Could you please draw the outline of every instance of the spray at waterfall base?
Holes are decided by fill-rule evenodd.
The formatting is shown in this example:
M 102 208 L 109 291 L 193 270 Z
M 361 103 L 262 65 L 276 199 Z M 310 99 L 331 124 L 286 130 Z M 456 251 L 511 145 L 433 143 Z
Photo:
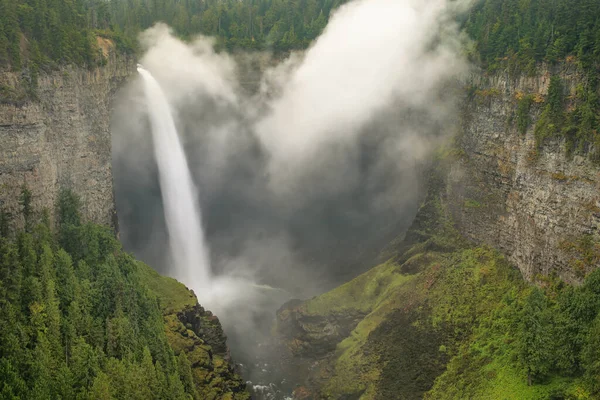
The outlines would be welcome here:
M 160 86 L 151 73 L 138 64 L 137 68 L 144 81 L 144 86 L 152 128 L 155 153 L 158 166 L 161 190 L 164 207 L 164 215 L 170 239 L 169 244 L 174 263 L 173 276 L 188 285 L 196 291 L 199 301 L 215 310 L 226 311 L 218 300 L 244 296 L 253 303 L 260 302 L 260 295 L 284 292 L 265 285 L 257 285 L 242 277 L 224 276 L 213 276 L 210 266 L 210 259 L 202 225 L 202 213 L 198 202 L 197 189 L 191 177 L 185 153 L 177 132 L 171 111 Z

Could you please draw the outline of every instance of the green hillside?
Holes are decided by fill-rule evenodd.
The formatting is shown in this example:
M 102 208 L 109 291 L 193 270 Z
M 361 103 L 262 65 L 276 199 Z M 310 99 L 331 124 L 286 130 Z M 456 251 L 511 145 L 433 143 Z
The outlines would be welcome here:
M 23 213 L 26 229 L 15 236 L 9 235 L 5 225 L 12 220 L 4 215 L 0 248 L 0 379 L 0 399 L 211 399 L 215 398 L 246 399 L 245 385 L 225 360 L 224 337 L 216 320 L 199 306 L 195 297 L 185 286 L 172 279 L 161 276 L 123 251 L 113 232 L 107 228 L 82 222 L 78 210 L 78 198 L 69 192 L 63 192 L 60 199 L 60 225 L 54 233 L 46 217 L 36 224 L 31 210 L 29 192 L 25 189 L 22 197 Z
M 440 194 L 434 189 L 429 195 L 406 239 L 398 256 L 337 288 L 300 304 L 293 304 L 279 312 L 277 330 L 290 351 L 297 357 L 315 360 L 304 390 L 318 398 L 337 399 L 345 398 L 368 399 L 534 399 L 594 399 L 600 397 L 600 345 L 600 271 L 592 272 L 581 287 L 574 287 L 549 277 L 541 281 L 538 286 L 531 285 L 496 251 L 487 247 L 476 247 L 463 240 L 453 229 Z M 349 331 L 324 358 L 321 349 L 332 332 Z M 598 257 L 598 246 L 589 250 Z

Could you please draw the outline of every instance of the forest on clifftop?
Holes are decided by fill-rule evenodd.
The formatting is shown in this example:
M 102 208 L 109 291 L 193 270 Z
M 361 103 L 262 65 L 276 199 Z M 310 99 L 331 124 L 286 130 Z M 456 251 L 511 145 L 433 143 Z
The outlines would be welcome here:
M 162 21 L 173 27 L 177 34 L 186 39 L 198 34 L 218 37 L 219 46 L 228 49 L 266 49 L 281 51 L 305 48 L 323 31 L 333 10 L 343 4 L 346 0 L 199 0 L 0 0 L 0 65 L 9 65 L 16 70 L 29 65 L 50 65 L 54 63 L 71 63 L 91 65 L 98 61 L 99 55 L 95 39 L 97 35 L 113 38 L 122 49 L 131 51 L 135 49 L 137 35 L 157 22 Z M 586 66 L 600 61 L 600 4 L 593 0 L 479 0 L 460 20 L 475 43 L 473 55 L 485 65 L 493 68 L 506 58 L 515 58 L 523 68 L 534 68 L 537 62 L 556 62 L 570 55 L 576 56 Z
M 186 0 L 0 0 L 0 68 L 21 71 L 21 84 L 30 97 L 34 97 L 39 71 L 52 69 L 61 64 L 74 64 L 92 67 L 106 62 L 98 43 L 98 37 L 110 38 L 121 52 L 136 52 L 139 33 L 161 21 L 169 24 L 180 37 L 189 39 L 198 34 L 216 37 L 218 48 L 228 50 L 265 50 L 284 52 L 308 47 L 324 30 L 331 13 L 346 0 L 204 0 L 200 1 Z M 590 147 L 600 143 L 598 132 L 600 108 L 598 69 L 600 65 L 600 3 L 593 0 L 479 0 L 458 20 L 472 40 L 467 52 L 474 63 L 490 73 L 506 67 L 512 75 L 522 74 L 535 75 L 540 63 L 554 64 L 567 61 L 576 63 L 586 75 L 586 83 L 578 88 L 574 98 L 567 105 L 567 94 L 555 79 L 554 84 L 555 102 L 551 105 L 537 105 L 532 96 L 520 98 L 518 121 L 521 130 L 527 130 L 531 107 L 540 106 L 543 111 L 542 122 L 537 129 L 536 136 L 540 145 L 549 137 L 566 137 L 567 152 L 589 152 Z M 14 89 L 0 85 L 0 101 L 14 97 Z M 600 151 L 592 157 L 600 159 Z

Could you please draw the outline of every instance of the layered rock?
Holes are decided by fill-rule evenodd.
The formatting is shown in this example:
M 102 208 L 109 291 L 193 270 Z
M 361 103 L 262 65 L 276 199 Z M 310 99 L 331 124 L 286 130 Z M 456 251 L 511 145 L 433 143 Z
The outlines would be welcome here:
M 452 216 L 462 234 L 476 242 L 488 244 L 502 251 L 512 263 L 520 269 L 526 279 L 533 280 L 539 275 L 547 276 L 554 273 L 568 282 L 579 282 L 585 274 L 595 267 L 594 256 L 584 253 L 597 252 L 600 239 L 600 167 L 580 153 L 570 157 L 565 150 L 564 140 L 557 138 L 545 141 L 541 147 L 537 145 L 534 133 L 552 74 L 560 75 L 568 97 L 574 97 L 576 86 L 585 81 L 576 66 L 568 63 L 553 70 L 544 67 L 536 77 L 519 76 L 515 78 L 506 73 L 491 76 L 479 75 L 474 77 L 473 88 L 476 89 L 464 108 L 463 122 L 458 139 L 460 158 L 450 169 L 447 188 L 448 201 Z M 530 117 L 532 121 L 525 135 L 518 131 L 516 120 L 518 99 L 525 95 L 533 95 L 540 104 L 533 107 Z
M 116 91 L 135 70 L 135 62 L 133 58 L 117 54 L 112 43 L 103 40 L 102 45 L 107 61 L 105 65 L 91 69 L 69 66 L 65 66 L 48 73 L 41 73 L 37 84 L 25 90 L 28 78 L 25 73 L 0 72 L 0 161 L 0 207 L 14 216 L 20 216 L 19 195 L 24 185 L 32 192 L 33 210 L 47 209 L 54 219 L 56 201 L 61 188 L 68 188 L 81 195 L 82 213 L 87 220 L 106 225 L 116 225 L 111 164 L 111 145 L 110 122 L 111 104 Z M 16 224 L 23 223 L 16 217 Z

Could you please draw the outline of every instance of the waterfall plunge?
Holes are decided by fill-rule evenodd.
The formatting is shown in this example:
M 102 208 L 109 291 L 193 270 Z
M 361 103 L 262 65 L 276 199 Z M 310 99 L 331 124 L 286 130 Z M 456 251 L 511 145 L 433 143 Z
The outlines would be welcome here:
M 155 155 L 158 166 L 160 183 L 170 247 L 174 264 L 172 276 L 201 293 L 195 293 L 201 298 L 207 296 L 210 289 L 211 277 L 209 253 L 202 228 L 201 212 L 198 206 L 197 190 L 191 176 L 185 154 L 177 132 L 172 114 L 169 105 L 159 84 L 150 73 L 139 65 L 138 70 L 144 81 L 144 88 L 152 129 Z
M 259 340 L 267 340 L 270 325 L 261 326 L 259 321 L 266 316 L 272 317 L 279 306 L 290 299 L 289 294 L 282 290 L 263 285 L 256 285 L 251 276 L 232 273 L 225 275 L 213 276 L 210 269 L 209 255 L 202 228 L 201 213 L 198 207 L 196 188 L 191 177 L 184 151 L 180 142 L 169 104 L 159 84 L 147 70 L 139 65 L 138 70 L 143 79 L 148 110 L 152 127 L 155 156 L 158 166 L 161 190 L 173 264 L 169 274 L 194 290 L 200 303 L 218 315 L 230 339 L 230 345 L 239 349 L 257 348 Z

